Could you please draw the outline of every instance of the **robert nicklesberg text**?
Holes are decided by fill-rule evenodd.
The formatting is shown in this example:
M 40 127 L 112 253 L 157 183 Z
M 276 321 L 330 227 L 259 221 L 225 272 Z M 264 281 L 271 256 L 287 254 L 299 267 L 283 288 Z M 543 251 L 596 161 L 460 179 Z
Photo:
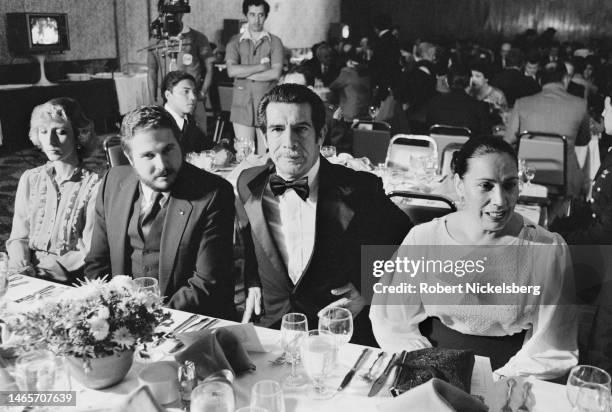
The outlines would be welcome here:
M 521 285 L 514 283 L 505 283 L 498 284 L 474 282 L 467 282 L 463 284 L 455 285 L 446 285 L 439 283 L 432 283 L 420 282 L 419 284 L 402 282 L 403 283 L 392 285 L 384 285 L 380 283 L 374 283 L 373 288 L 375 294 L 439 294 L 530 294 L 536 296 L 540 296 L 541 285 Z

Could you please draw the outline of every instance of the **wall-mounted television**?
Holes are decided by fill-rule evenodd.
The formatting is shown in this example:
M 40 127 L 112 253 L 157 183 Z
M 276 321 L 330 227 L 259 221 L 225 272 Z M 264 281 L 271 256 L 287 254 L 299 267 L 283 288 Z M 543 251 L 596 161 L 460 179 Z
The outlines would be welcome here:
M 38 54 L 53 52 L 58 52 L 70 49 L 67 15 L 60 13 L 6 13 L 8 49 L 15 55 Z

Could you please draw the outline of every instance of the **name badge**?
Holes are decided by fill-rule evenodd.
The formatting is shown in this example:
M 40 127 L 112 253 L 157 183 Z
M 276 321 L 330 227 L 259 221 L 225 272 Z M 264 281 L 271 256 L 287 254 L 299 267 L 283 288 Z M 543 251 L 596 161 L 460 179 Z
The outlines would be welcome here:
M 183 65 L 187 66 L 191 65 L 193 61 L 193 57 L 191 54 L 185 53 L 184 55 L 183 53 L 182 59 Z

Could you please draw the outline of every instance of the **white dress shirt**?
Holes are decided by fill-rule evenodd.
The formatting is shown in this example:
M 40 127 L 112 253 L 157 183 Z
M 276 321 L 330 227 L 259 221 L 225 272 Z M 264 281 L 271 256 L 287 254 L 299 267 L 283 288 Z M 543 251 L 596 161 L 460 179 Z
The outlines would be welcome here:
M 178 126 L 179 130 L 182 130 L 185 119 L 184 116 L 182 116 L 177 113 L 166 103 L 163 108 L 169 113 L 170 113 L 176 122 Z
M 142 193 L 142 197 L 140 200 L 140 216 L 141 218 L 147 214 L 151 209 L 155 200 L 157 193 L 161 193 L 162 197 L 160 201 L 160 206 L 163 208 L 169 198 L 170 192 L 158 192 L 154 190 L 148 186 L 144 184 L 140 183 Z
M 288 271 L 288 275 L 294 284 L 298 282 L 307 266 L 314 249 L 317 199 L 318 195 L 318 175 L 320 162 L 318 158 L 316 162 L 307 174 L 309 189 L 309 196 L 304 202 L 293 189 L 289 189 L 279 196 L 275 196 L 272 192 L 269 185 L 266 185 L 263 195 L 263 210 L 269 229 Z M 288 180 L 284 175 L 279 174 L 283 179 Z

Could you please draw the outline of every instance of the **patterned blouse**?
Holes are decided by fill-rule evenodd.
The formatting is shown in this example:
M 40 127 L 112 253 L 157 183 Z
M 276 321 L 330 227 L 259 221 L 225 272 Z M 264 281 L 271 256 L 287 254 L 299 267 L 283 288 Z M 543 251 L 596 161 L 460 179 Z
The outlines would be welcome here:
M 55 178 L 55 171 L 52 162 L 24 172 L 20 179 L 16 193 L 15 210 L 11 234 L 6 246 L 11 263 L 16 268 L 32 265 L 49 272 L 53 275 L 58 264 L 65 270 L 70 272 L 80 269 L 84 264 L 84 259 L 89 248 L 93 226 L 95 203 L 99 179 L 98 174 L 78 166 L 70 178 L 58 183 Z

